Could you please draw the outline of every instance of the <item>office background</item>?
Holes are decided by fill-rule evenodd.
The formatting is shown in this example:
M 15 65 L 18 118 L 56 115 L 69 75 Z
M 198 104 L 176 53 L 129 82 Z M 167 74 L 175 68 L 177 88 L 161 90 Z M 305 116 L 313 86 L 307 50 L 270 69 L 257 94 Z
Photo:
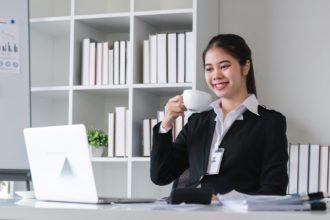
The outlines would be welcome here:
M 288 140 L 292 143 L 310 143 L 330 145 L 330 116 L 329 112 L 330 106 L 330 73 L 329 69 L 330 47 L 330 30 L 327 26 L 329 19 L 330 2 L 325 0 L 271 0 L 266 1 L 254 0 L 220 0 L 219 29 L 221 33 L 236 33 L 243 36 L 251 47 L 253 55 L 257 86 L 260 103 L 283 113 L 287 118 L 288 130 L 287 129 Z
M 253 54 L 258 93 L 260 103 L 281 112 L 287 117 L 288 129 L 288 140 L 293 143 L 317 143 L 329 146 L 330 141 L 329 132 L 330 122 L 329 109 L 330 105 L 329 80 L 328 68 L 330 45 L 330 31 L 327 27 L 327 21 L 330 17 L 328 13 L 330 6 L 330 2 L 323 0 L 270 0 L 266 1 L 254 0 L 219 0 L 219 28 L 214 32 L 225 33 L 234 33 L 242 35 L 251 47 Z M 201 53 L 195 56 L 200 57 Z
M 1 37 L 1 42 L 14 42 L 18 44 L 19 64 L 19 73 L 5 69 L 0 64 L 0 122 L 0 169 L 14 168 L 18 169 L 27 168 L 28 164 L 25 148 L 22 129 L 30 126 L 30 92 L 29 57 L 29 52 L 28 7 L 28 1 L 12 0 L 0 0 L 0 19 L 6 21 L 10 21 L 10 19 L 14 19 L 11 24 L 5 24 L 9 26 L 9 35 L 6 31 L 8 30 L 2 30 Z M 0 50 L 0 62 L 12 60 L 12 53 L 9 53 L 9 59 L 7 59 L 6 53 Z M 15 25 L 16 29 L 15 29 L 10 25 Z M 18 35 L 13 37 L 14 33 Z

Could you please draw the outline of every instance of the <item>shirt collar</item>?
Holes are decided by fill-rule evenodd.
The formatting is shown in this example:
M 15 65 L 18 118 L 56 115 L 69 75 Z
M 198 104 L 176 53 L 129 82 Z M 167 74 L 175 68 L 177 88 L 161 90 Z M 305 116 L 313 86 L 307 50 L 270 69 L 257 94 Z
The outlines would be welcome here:
M 259 103 L 255 95 L 253 94 L 249 94 L 247 98 L 235 109 L 232 111 L 235 111 L 244 107 L 248 110 L 256 115 L 260 116 L 258 112 L 258 107 Z M 222 117 L 222 111 L 220 107 L 221 99 L 222 98 L 220 98 L 211 103 L 210 105 L 214 110 L 216 114 L 220 113 Z M 240 117 L 238 119 L 242 120 L 244 118 Z
M 260 116 L 258 112 L 258 107 L 259 103 L 255 95 L 253 94 L 249 94 L 247 98 L 245 99 L 241 105 L 243 105 L 251 112 L 259 116 Z

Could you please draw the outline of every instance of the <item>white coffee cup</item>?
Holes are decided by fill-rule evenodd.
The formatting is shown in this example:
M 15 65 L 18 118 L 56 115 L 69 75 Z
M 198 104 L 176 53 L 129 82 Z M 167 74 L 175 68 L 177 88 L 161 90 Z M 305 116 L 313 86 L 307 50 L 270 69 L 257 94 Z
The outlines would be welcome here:
M 212 102 L 212 96 L 208 93 L 202 91 L 196 90 L 184 90 L 182 94 L 183 98 L 183 102 L 187 110 L 195 112 L 200 112 L 206 110 L 211 102 Z

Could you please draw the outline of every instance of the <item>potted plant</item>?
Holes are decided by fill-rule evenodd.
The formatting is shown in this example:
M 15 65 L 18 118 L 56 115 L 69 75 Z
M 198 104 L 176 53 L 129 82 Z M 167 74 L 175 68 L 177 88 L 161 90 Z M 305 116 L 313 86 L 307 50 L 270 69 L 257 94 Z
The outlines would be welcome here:
M 108 146 L 108 134 L 104 131 L 101 129 L 90 128 L 88 129 L 87 130 L 87 134 L 88 142 L 90 146 L 93 158 L 94 157 L 101 157 L 105 148 Z

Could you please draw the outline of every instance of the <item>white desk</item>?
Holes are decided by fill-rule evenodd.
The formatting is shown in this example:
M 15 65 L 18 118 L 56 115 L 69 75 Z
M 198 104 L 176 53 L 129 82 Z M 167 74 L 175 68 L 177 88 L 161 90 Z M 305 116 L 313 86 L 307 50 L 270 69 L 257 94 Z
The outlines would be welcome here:
M 32 200 L 25 200 L 11 199 L 9 200 L 0 200 L 0 219 L 17 219 L 36 220 L 40 219 L 45 220 L 73 220 L 85 220 L 89 219 L 96 220 L 103 220 L 118 219 L 123 220 L 127 219 L 132 220 L 146 220 L 150 219 L 161 220 L 225 220 L 225 219 L 236 220 L 304 220 L 310 219 L 317 220 L 330 220 L 330 215 L 329 211 L 315 212 L 317 211 L 310 212 L 306 211 L 296 212 L 250 212 L 242 210 L 237 210 L 229 209 L 223 206 L 212 205 L 206 206 L 201 205 L 195 206 L 182 206 L 166 205 L 161 203 L 151 204 L 110 205 L 97 205 L 81 204 L 65 203 L 43 202 Z

